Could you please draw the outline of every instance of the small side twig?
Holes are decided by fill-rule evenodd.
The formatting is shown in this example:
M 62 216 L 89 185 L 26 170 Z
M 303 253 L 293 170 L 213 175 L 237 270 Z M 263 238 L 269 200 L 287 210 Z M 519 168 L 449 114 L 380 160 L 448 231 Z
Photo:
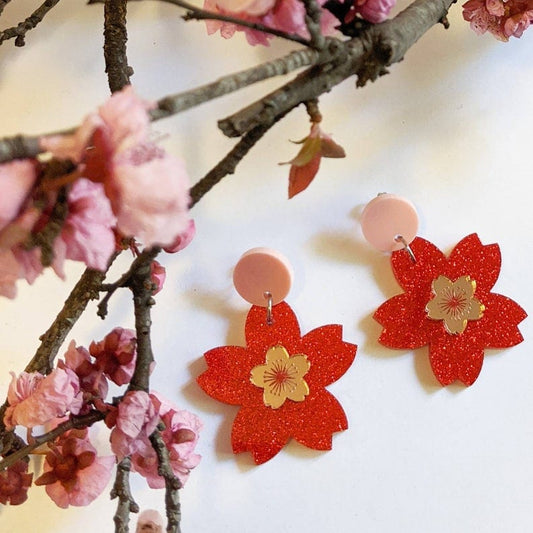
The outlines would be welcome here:
M 105 418 L 105 413 L 97 410 L 94 410 L 85 415 L 79 416 L 73 416 L 68 420 L 60 424 L 51 431 L 34 438 L 32 443 L 25 446 L 5 457 L 0 463 L 0 471 L 6 469 L 25 457 L 40 446 L 55 439 L 66 432 L 72 429 L 79 429 L 88 427 L 96 422 Z
M 6 6 L 11 0 L 0 0 L 0 15 L 1 15 L 3 11 Z
M 321 29 L 321 7 L 316 0 L 301 0 L 304 5 L 306 12 L 305 19 L 306 25 L 310 35 L 311 46 L 319 51 L 324 48 L 326 41 Z
M 44 18 L 48 13 L 60 0 L 45 0 L 30 16 L 16 26 L 7 29 L 0 32 L 0 45 L 7 40 L 15 38 L 15 46 L 20 47 L 25 46 L 25 41 L 26 33 L 36 27 Z M 0 3 L 0 15 L 3 10 L 9 0 Z
M 111 499 L 118 498 L 117 509 L 113 518 L 115 525 L 115 533 L 128 533 L 129 529 L 129 517 L 130 513 L 139 513 L 139 507 L 132 495 L 129 482 L 129 476 L 131 468 L 131 458 L 125 457 L 122 461 L 118 463 L 115 480 L 113 487 L 110 494 Z
M 149 438 L 158 458 L 158 473 L 165 479 L 165 498 L 167 521 L 167 533 L 180 533 L 181 509 L 179 498 L 179 490 L 182 486 L 179 480 L 174 474 L 171 467 L 169 453 L 161 435 L 164 426 L 161 423 L 156 430 L 151 434 Z

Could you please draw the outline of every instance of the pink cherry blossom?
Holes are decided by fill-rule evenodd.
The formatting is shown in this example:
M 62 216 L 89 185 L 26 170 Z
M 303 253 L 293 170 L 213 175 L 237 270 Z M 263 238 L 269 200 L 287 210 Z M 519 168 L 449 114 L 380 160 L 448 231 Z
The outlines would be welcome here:
M 355 0 L 353 8 L 353 12 L 361 15 L 366 20 L 373 23 L 378 23 L 384 21 L 388 16 L 392 8 L 396 4 L 396 0 Z
M 165 427 L 162 433 L 162 438 L 168 448 L 171 468 L 183 486 L 186 482 L 191 470 L 199 464 L 202 457 L 194 452 L 202 426 L 201 422 L 197 416 L 185 410 L 180 410 L 159 394 L 154 392 L 151 397 Z M 164 479 L 158 474 L 158 461 L 156 453 L 148 440 L 144 439 L 136 453 L 132 454 L 132 468 L 146 478 L 150 488 L 161 488 L 165 486 Z
M 91 360 L 91 356 L 86 348 L 79 346 L 77 347 L 75 341 L 71 341 L 67 351 L 64 356 L 65 362 L 59 361 L 58 367 L 67 367 L 75 372 L 79 380 L 81 389 L 83 393 L 84 403 L 87 404 L 97 399 L 103 400 L 107 396 L 108 390 L 107 378 L 103 374 L 103 370 L 99 369 Z
M 149 509 L 140 513 L 137 523 L 136 529 L 136 533 L 163 533 L 164 529 L 164 524 L 163 519 L 160 513 L 155 510 Z
M 2 192 L 0 196 L 0 232 L 10 222 L 18 216 L 29 195 L 37 177 L 37 163 L 33 160 L 26 159 L 22 160 L 17 160 L 4 164 L 0 164 L 0 180 Z
M 159 421 L 159 416 L 148 393 L 141 391 L 128 391 L 118 406 L 118 411 L 116 419 L 116 425 L 112 430 L 110 438 L 112 451 L 117 457 L 120 462 L 124 457 L 136 452 L 144 443 L 148 441 L 148 437 L 155 429 Z
M 175 253 L 180 251 L 189 245 L 192 241 L 194 237 L 196 232 L 196 228 L 194 220 L 190 219 L 186 228 L 182 233 L 180 233 L 172 244 L 163 248 L 165 252 L 170 253 Z
M 27 500 L 27 492 L 32 482 L 33 474 L 28 474 L 28 462 L 21 460 L 6 469 L 0 472 L 0 503 L 4 505 L 10 504 L 13 505 L 19 505 L 23 503 Z
M 498 40 L 507 41 L 513 36 L 519 38 L 523 33 L 533 22 L 533 0 L 470 0 L 463 5 L 463 18 L 470 23 L 471 28 L 478 34 L 482 34 L 488 31 L 494 35 Z
M 106 271 L 109 260 L 115 249 L 115 235 L 113 230 L 116 220 L 112 212 L 109 201 L 105 195 L 103 185 L 98 183 L 94 183 L 86 179 L 78 179 L 73 185 L 68 195 L 68 214 L 59 236 L 54 243 L 54 269 L 59 276 L 64 278 L 63 265 L 64 258 L 83 262 L 90 268 L 102 271 Z
M 60 508 L 66 508 L 70 505 L 75 506 L 86 506 L 101 494 L 109 481 L 115 461 L 114 456 L 101 457 L 97 456 L 96 450 L 87 437 L 87 429 L 83 430 L 73 430 L 59 437 L 54 443 L 49 445 L 51 449 L 45 456 L 44 473 L 35 481 L 35 485 L 45 485 L 47 494 Z
M 151 280 L 154 288 L 153 293 L 154 295 L 158 293 L 162 290 L 166 277 L 166 271 L 164 267 L 157 261 L 152 261 L 150 266 L 151 274 Z
M 295 33 L 305 37 L 309 36 L 305 22 L 305 8 L 300 0 L 279 0 L 270 3 L 266 0 L 262 1 L 247 2 L 246 0 L 204 0 L 204 9 L 211 11 L 236 17 L 250 22 L 262 24 L 271 28 L 291 33 Z M 272 36 L 262 32 L 227 22 L 208 20 L 206 24 L 208 34 L 212 34 L 220 30 L 221 36 L 227 39 L 233 36 L 236 31 L 244 31 L 248 42 L 253 45 L 259 44 L 268 45 Z M 335 30 L 335 26 L 338 22 L 329 11 L 322 9 L 321 26 L 324 35 L 331 35 Z M 238 11 L 232 11 L 231 6 L 237 7 Z M 326 0 L 319 0 L 320 5 L 324 4 Z
M 97 342 L 93 341 L 89 348 L 89 352 L 95 359 L 96 368 L 100 370 L 110 379 L 118 385 L 123 385 L 129 383 L 134 372 L 137 354 L 136 349 L 136 342 L 135 331 L 118 327 L 112 330 L 102 341 Z
M 19 425 L 29 428 L 42 425 L 56 418 L 65 416 L 69 413 L 78 414 L 82 404 L 82 397 L 78 378 L 74 372 L 67 368 L 56 368 L 46 377 L 37 372 L 31 373 L 22 372 L 18 378 L 12 372 L 12 380 L 8 390 L 8 400 L 9 404 L 4 415 L 4 423 L 9 430 Z

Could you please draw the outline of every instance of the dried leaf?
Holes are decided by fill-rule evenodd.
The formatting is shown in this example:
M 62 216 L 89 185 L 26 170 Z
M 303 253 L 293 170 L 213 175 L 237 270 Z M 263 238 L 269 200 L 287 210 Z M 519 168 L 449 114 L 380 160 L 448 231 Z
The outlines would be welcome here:
M 301 148 L 296 157 L 289 161 L 281 164 L 290 164 L 294 166 L 301 167 L 307 165 L 315 156 L 320 155 L 321 145 L 321 139 L 317 137 L 308 137 Z
M 344 158 L 346 155 L 344 148 L 335 142 L 332 138 L 328 136 L 324 136 L 321 140 L 321 156 L 328 158 Z
M 300 166 L 292 165 L 290 170 L 289 179 L 289 199 L 300 193 L 308 187 L 313 180 L 317 173 L 320 165 L 321 156 L 318 152 L 306 165 Z

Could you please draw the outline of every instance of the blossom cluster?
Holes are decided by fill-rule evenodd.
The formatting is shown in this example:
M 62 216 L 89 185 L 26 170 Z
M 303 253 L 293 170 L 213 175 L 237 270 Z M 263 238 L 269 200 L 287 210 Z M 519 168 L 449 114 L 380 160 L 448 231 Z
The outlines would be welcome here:
M 24 428 L 28 431 L 28 441 L 32 442 L 34 429 L 43 426 L 50 430 L 78 416 L 100 413 L 111 430 L 110 439 L 113 455 L 99 456 L 89 437 L 88 428 L 76 429 L 65 425 L 65 431 L 47 443 L 43 474 L 34 481 L 35 485 L 44 485 L 48 495 L 60 507 L 89 505 L 103 491 L 109 481 L 115 463 L 131 455 L 132 470 L 144 476 L 151 488 L 164 487 L 164 481 L 158 472 L 159 460 L 148 438 L 161 422 L 164 426 L 161 436 L 169 451 L 171 468 L 182 485 L 187 481 L 191 469 L 199 463 L 201 457 L 194 452 L 202 422 L 194 414 L 179 409 L 156 392 L 127 391 L 119 402 L 106 402 L 110 382 L 120 386 L 129 384 L 134 373 L 137 355 L 135 333 L 131 330 L 116 327 L 102 341 L 90 343 L 89 350 L 72 342 L 54 370 L 46 376 L 38 372 L 23 372 L 18 376 L 13 375 L 8 391 L 8 404 L 3 421 L 7 429 Z M 0 503 L 22 504 L 27 498 L 27 491 L 32 482 L 33 474 L 28 473 L 28 462 L 21 460 L 0 473 Z
M 488 31 L 494 35 L 498 40 L 504 41 L 508 41 L 510 37 L 521 37 L 523 33 L 533 22 L 533 0 L 469 0 L 463 6 L 463 16 L 465 20 L 470 22 L 471 28 L 478 34 L 482 34 Z
M 14 299 L 16 293 L 16 280 L 25 278 L 30 284 L 41 274 L 45 266 L 51 266 L 60 277 L 64 277 L 64 263 L 66 259 L 81 261 L 91 268 L 104 272 L 115 249 L 118 237 L 134 238 L 145 246 L 161 245 L 168 251 L 177 251 L 189 242 L 195 230 L 188 213 L 189 182 L 183 160 L 169 154 L 150 140 L 149 111 L 151 105 L 142 100 L 128 87 L 114 94 L 95 112 L 86 117 L 78 129 L 70 134 L 41 137 L 40 144 L 48 158 L 15 160 L 0 166 L 0 294 Z
M 204 9 L 218 14 L 227 15 L 251 23 L 260 24 L 269 28 L 304 37 L 310 37 L 306 24 L 304 3 L 299 0 L 204 0 Z M 349 0 L 343 4 L 343 10 L 346 14 L 346 19 L 339 22 L 345 23 L 351 22 L 357 17 L 373 23 L 381 22 L 386 19 L 391 9 L 395 5 L 395 0 Z M 253 28 L 245 27 L 232 22 L 216 20 L 207 20 L 206 24 L 209 35 L 219 31 L 223 38 L 231 38 L 236 31 L 244 31 L 248 42 L 253 45 L 259 44 L 268 45 L 271 35 Z M 326 0 L 319 0 L 318 3 L 321 7 L 321 30 L 324 35 L 332 35 L 339 23 L 332 13 L 324 7 Z

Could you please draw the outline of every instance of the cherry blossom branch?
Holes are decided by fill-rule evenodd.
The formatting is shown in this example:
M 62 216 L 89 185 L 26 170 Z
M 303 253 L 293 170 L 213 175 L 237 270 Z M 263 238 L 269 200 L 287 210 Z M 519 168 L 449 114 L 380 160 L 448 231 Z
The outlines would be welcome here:
M 106 68 L 105 71 L 108 76 L 108 81 L 111 92 L 115 92 L 121 89 L 130 83 L 130 77 L 133 73 L 133 69 L 128 64 L 126 52 L 127 33 L 126 24 L 127 0 L 105 0 L 104 11 L 104 55 Z
M 369 27 L 362 32 L 360 36 L 345 43 L 335 40 L 328 40 L 333 59 L 326 65 L 312 67 L 298 76 L 294 80 L 233 115 L 218 122 L 219 127 L 226 136 L 233 137 L 240 136 L 258 125 L 270 122 L 278 115 L 286 113 L 303 102 L 314 99 L 327 92 L 350 76 L 357 75 L 357 86 L 362 88 L 369 80 L 373 81 L 387 72 L 385 67 L 401 60 L 407 51 L 423 34 L 444 17 L 454 0 L 416 0 L 393 19 Z
M 41 6 L 34 11 L 30 16 L 16 26 L 7 29 L 0 32 L 0 46 L 4 41 L 15 38 L 15 46 L 20 47 L 25 46 L 25 37 L 27 32 L 35 28 L 44 18 L 47 14 L 60 0 L 45 0 Z M 0 15 L 8 1 L 8 0 L 0 3 Z
M 317 63 L 326 59 L 318 51 L 311 49 L 295 50 L 285 56 L 245 70 L 222 77 L 216 81 L 185 92 L 167 96 L 157 101 L 157 108 L 150 112 L 152 120 L 158 120 L 178 113 L 219 97 L 226 95 L 253 84 L 275 76 L 285 75 L 297 69 Z
M 300 35 L 286 32 L 258 23 L 252 22 L 236 17 L 206 10 L 197 7 L 182 0 L 160 0 L 164 2 L 186 9 L 186 14 L 181 17 L 184 21 L 195 20 L 216 20 L 230 23 L 262 32 L 307 46 L 311 44 L 309 40 L 302 37 Z M 87 4 L 94 4 L 101 3 L 105 0 L 89 0 Z
M 111 499 L 118 498 L 119 502 L 113 519 L 115 524 L 115 533 L 128 533 L 129 516 L 130 512 L 139 513 L 139 507 L 132 496 L 129 481 L 129 476 L 131 468 L 131 458 L 125 457 L 117 466 L 117 470 L 114 484 L 110 495 Z
M 61 435 L 72 429 L 79 429 L 89 427 L 96 422 L 105 418 L 105 413 L 97 410 L 94 410 L 85 415 L 79 416 L 72 416 L 66 421 L 60 424 L 51 431 L 34 438 L 32 443 L 25 446 L 5 457 L 0 463 L 0 471 L 1 471 L 11 466 L 28 455 L 34 450 L 46 443 L 54 440 Z
M 160 424 L 156 430 L 151 434 L 149 438 L 158 458 L 158 474 L 164 478 L 165 482 L 165 501 L 167 520 L 167 533 L 180 533 L 181 507 L 179 500 L 179 491 L 181 484 L 179 480 L 174 474 L 171 467 L 169 453 L 160 432 L 165 428 Z

